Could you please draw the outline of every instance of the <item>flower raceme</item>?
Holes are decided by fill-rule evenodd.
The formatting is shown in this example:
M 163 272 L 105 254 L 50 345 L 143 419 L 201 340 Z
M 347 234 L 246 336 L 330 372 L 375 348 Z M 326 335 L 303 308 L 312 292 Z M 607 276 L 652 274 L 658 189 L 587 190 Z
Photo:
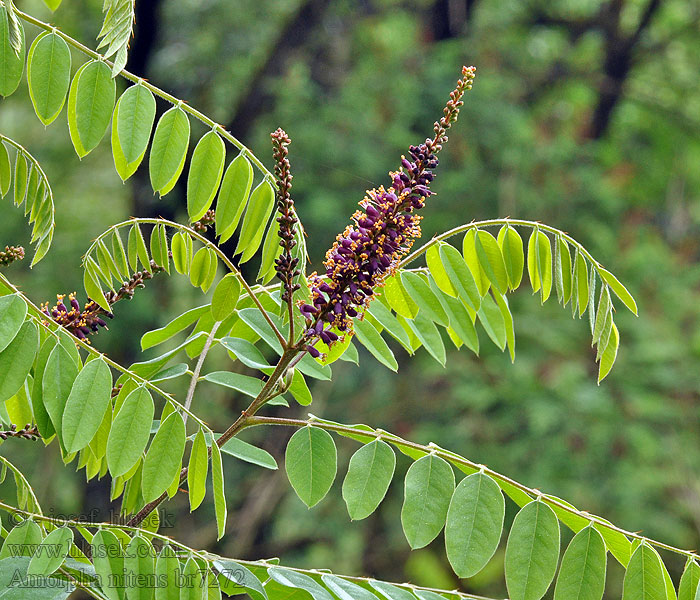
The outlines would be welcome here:
M 368 191 L 352 218 L 354 222 L 341 233 L 328 251 L 324 262 L 325 276 L 314 273 L 310 275 L 311 303 L 300 304 L 300 309 L 306 320 L 306 331 L 302 341 L 307 351 L 315 358 L 321 355 L 314 345 L 319 339 L 329 345 L 338 340 L 338 336 L 332 329 L 342 332 L 351 331 L 352 321 L 374 296 L 375 289 L 394 273 L 401 258 L 407 254 L 413 243 L 421 234 L 420 221 L 422 217 L 417 213 L 433 193 L 430 188 L 438 162 L 437 155 L 448 138 L 446 132 L 457 119 L 464 92 L 470 89 L 475 75 L 475 67 L 463 67 L 462 74 L 445 107 L 441 119 L 434 124 L 434 137 L 417 146 L 410 146 L 408 157 L 402 156 L 400 170 L 389 173 L 392 184 L 387 190 L 382 186 Z

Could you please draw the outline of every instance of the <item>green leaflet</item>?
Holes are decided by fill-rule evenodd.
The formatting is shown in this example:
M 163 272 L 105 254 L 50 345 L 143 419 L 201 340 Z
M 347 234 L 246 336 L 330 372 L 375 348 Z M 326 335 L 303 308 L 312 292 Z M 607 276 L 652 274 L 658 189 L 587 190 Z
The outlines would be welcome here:
M 368 320 L 355 320 L 353 325 L 355 330 L 355 335 L 358 340 L 376 359 L 387 367 L 394 371 L 398 371 L 398 364 L 393 353 L 376 328 Z
M 0 352 L 6 348 L 12 341 L 19 331 L 24 321 L 27 311 L 27 306 L 23 299 L 17 294 L 11 294 L 4 296 L 0 296 Z
M 626 568 L 630 559 L 632 546 L 629 540 L 624 534 L 599 524 L 593 525 L 601 534 L 606 544 L 606 547 L 622 566 Z M 598 520 L 606 521 L 598 516 Z
M 347 507 L 349 515 L 352 520 L 360 520 L 366 518 L 374 512 L 385 496 L 394 474 L 396 459 L 394 452 L 390 446 L 382 441 L 376 440 L 363 446 L 352 455 L 342 489 L 342 495 Z
M 30 371 L 39 347 L 39 334 L 36 325 L 30 321 L 25 321 L 12 340 L 0 354 L 0 402 L 7 400 L 16 394 L 23 385 Z
M 104 414 L 110 405 L 112 386 L 112 376 L 109 366 L 101 357 L 87 363 L 77 375 L 66 403 L 61 426 L 66 452 L 75 452 L 85 447 L 96 433 L 103 419 Z
M 204 591 L 202 578 L 197 564 L 191 555 L 187 560 L 182 568 L 182 579 L 180 585 L 180 600 L 202 600 L 203 592 Z
M 98 145 L 105 133 L 110 122 L 115 102 L 116 90 L 116 85 L 111 76 L 110 69 L 104 62 L 93 60 L 82 66 L 74 76 L 69 92 L 68 107 L 68 117 L 70 136 L 77 154 L 81 159 Z
M 412 352 L 411 347 L 410 340 L 405 330 L 398 321 L 391 311 L 383 302 L 378 300 L 370 303 L 367 310 L 370 316 L 374 318 L 381 327 L 402 345 L 408 352 Z
M 212 315 L 216 321 L 222 321 L 228 317 L 234 312 L 240 296 L 241 284 L 237 276 L 233 273 L 229 273 L 219 281 L 213 293 L 211 305 L 211 311 Z
M 466 344 L 474 353 L 478 355 L 479 349 L 479 341 L 472 318 L 468 310 L 462 301 L 437 291 L 433 289 L 441 303 L 448 317 L 450 327 L 462 342 Z
M 155 118 L 156 106 L 155 100 L 151 91 L 141 84 L 136 84 L 129 87 L 120 98 L 116 112 L 116 120 L 119 144 L 127 163 L 131 163 L 144 155 L 146 150 Z
M 324 430 L 316 427 L 309 426 L 298 430 L 290 439 L 287 446 L 285 456 L 285 467 L 290 483 L 301 500 L 310 508 L 322 500 L 328 492 L 335 478 L 337 467 L 337 453 L 334 441 L 330 434 Z
M 199 220 L 207 211 L 210 207 L 221 182 L 225 157 L 225 148 L 223 140 L 215 131 L 209 131 L 199 141 L 194 151 L 190 164 L 187 185 L 187 205 L 188 213 L 191 223 Z
M 600 359 L 598 379 L 598 383 L 604 379 L 610 371 L 616 359 L 619 345 L 619 333 L 616 325 L 613 323 L 608 342 L 602 354 Z
M 574 285 L 576 298 L 578 305 L 579 317 L 585 313 L 589 298 L 589 294 L 588 273 L 585 259 L 577 250 L 574 262 L 574 266 L 573 268 L 575 280 Z
M 149 160 L 149 174 L 152 187 L 162 197 L 172 190 L 184 168 L 190 136 L 190 124 L 187 115 L 181 108 L 174 106 L 162 115 L 158 122 L 152 143 Z
M 148 503 L 157 498 L 173 483 L 173 479 L 177 476 L 180 470 L 185 447 L 186 437 L 185 425 L 179 413 L 174 411 L 162 422 L 152 441 L 144 460 L 141 489 L 144 501 Z
M 692 559 L 688 559 L 683 572 L 679 585 L 678 596 L 678 600 L 695 600 L 700 582 L 700 567 L 696 561 Z
M 554 600 L 601 600 L 605 589 L 606 567 L 606 547 L 603 539 L 596 529 L 589 525 L 576 534 L 565 551 L 555 589 Z
M 240 262 L 244 263 L 254 256 L 261 244 L 266 224 L 274 206 L 274 191 L 270 183 L 265 180 L 256 187 L 251 194 L 242 223 L 240 235 L 234 254 L 242 253 Z
M 242 593 L 242 588 L 254 600 L 267 600 L 268 597 L 259 580 L 248 568 L 234 561 L 226 559 L 220 559 L 215 561 L 214 565 L 227 585 L 223 585 L 223 590 L 230 595 Z M 271 572 L 270 576 L 274 578 Z
M 220 340 L 221 345 L 224 347 L 246 366 L 255 369 L 260 369 L 269 368 L 270 366 L 265 358 L 258 348 L 254 344 L 247 340 L 241 338 L 231 337 L 225 337 Z
M 162 547 L 161 551 L 156 560 L 155 569 L 156 579 L 159 583 L 155 590 L 155 600 L 180 600 L 180 586 L 179 584 L 181 573 L 179 562 L 171 546 L 166 544 Z
M 407 473 L 405 479 L 404 500 L 401 513 L 402 526 L 406 537 L 412 549 L 422 548 L 431 542 L 438 535 L 445 525 L 450 501 L 455 488 L 455 480 L 453 471 L 450 465 L 441 458 L 431 454 L 423 457 L 412 464 Z
M 276 274 L 275 261 L 282 253 L 282 249 L 279 243 L 280 239 L 279 233 L 280 231 L 280 223 L 275 219 L 271 219 L 266 232 L 263 244 L 261 263 L 256 279 L 266 285 Z
M 505 500 L 497 483 L 484 473 L 475 473 L 464 478 L 456 488 L 449 505 L 445 529 L 445 544 L 448 558 L 456 574 L 462 578 L 471 577 L 480 571 L 489 561 L 498 547 L 502 531 L 505 511 Z
M 15 206 L 20 206 L 24 200 L 26 194 L 28 179 L 28 169 L 27 160 L 24 154 L 20 152 L 18 152 L 15 159 L 14 180 L 14 187 L 13 194 Z
M 45 408 L 50 417 L 61 444 L 63 447 L 62 420 L 67 400 L 69 396 L 74 382 L 78 374 L 78 367 L 69 353 L 61 344 L 57 344 L 50 353 L 44 371 L 42 383 L 42 397 Z
M 62 1 L 63 0 L 44 0 L 44 2 L 50 10 L 55 11 L 60 5 Z
M 510 226 L 506 224 L 499 231 L 497 239 L 499 245 L 501 249 L 508 277 L 509 286 L 511 290 L 517 289 L 521 283 L 524 267 L 524 255 L 522 239 L 516 230 Z
M 440 256 L 446 272 L 460 299 L 464 302 L 473 310 L 478 310 L 481 302 L 481 294 L 473 275 L 463 257 L 458 250 L 448 244 L 444 244 L 440 246 Z
M 193 252 L 193 243 L 191 237 L 181 232 L 177 232 L 173 237 L 171 243 L 171 248 L 173 261 L 176 271 L 181 274 L 189 273 Z
M 42 393 L 44 372 L 49 357 L 57 342 L 52 336 L 46 338 L 39 351 L 34 366 L 34 379 L 31 393 L 32 407 L 34 415 L 34 419 L 40 434 L 43 439 L 48 440 L 55 432 L 54 428 L 49 415 L 46 409 Z
M 249 196 L 253 180 L 253 170 L 252 166 L 245 156 L 241 154 L 230 163 L 224 175 L 218 198 L 215 219 L 216 233 L 220 239 L 218 243 L 222 244 L 232 236 L 237 227 Z
M 440 255 L 440 248 L 445 242 L 438 242 L 429 246 L 426 252 L 426 262 L 429 270 L 439 289 L 443 292 L 453 297 L 457 297 L 458 293 L 451 281 L 451 279 L 442 262 Z
M 102 590 L 110 600 L 124 600 L 125 596 L 124 581 L 124 558 L 121 545 L 115 534 L 108 530 L 101 529 L 94 536 L 91 543 L 92 553 L 92 558 L 96 573 L 100 578 Z
M 46 576 L 51 574 L 59 568 L 67 556 L 73 541 L 73 533 L 71 529 L 65 526 L 54 530 L 48 534 L 35 553 L 31 561 L 27 570 L 28 575 Z
M 374 580 L 369 581 L 370 586 L 376 590 L 388 600 L 415 600 L 415 596 L 409 591 L 395 585 L 386 582 Z
M 190 509 L 192 512 L 200 505 L 204 498 L 206 490 L 206 482 L 208 471 L 208 454 L 206 440 L 202 429 L 200 428 L 194 439 L 188 466 L 187 479 L 188 484 Z
M 377 596 L 367 590 L 352 582 L 331 574 L 322 574 L 321 579 L 326 586 L 341 600 L 376 600 Z
M 628 564 L 624 580 L 622 600 L 667 600 L 666 585 L 664 577 L 664 568 L 658 554 L 645 542 L 637 547 Z
M 334 600 L 333 596 L 312 578 L 302 573 L 278 567 L 272 567 L 268 569 L 268 575 L 275 581 L 287 587 L 304 590 L 309 593 L 314 600 Z
M 112 257 L 120 275 L 122 280 L 127 280 L 130 276 L 130 271 L 128 263 L 128 260 L 121 236 L 119 231 L 115 230 L 112 234 L 111 246 L 112 248 Z
M 384 295 L 390 307 L 399 315 L 406 318 L 414 318 L 418 312 L 418 306 L 413 300 L 406 290 L 402 282 L 400 274 L 396 274 L 385 279 Z
M 311 393 L 302 373 L 299 371 L 295 370 L 289 390 L 289 391 L 297 402 L 299 404 L 303 406 L 307 406 L 311 404 L 313 399 Z
M 217 524 L 217 540 L 224 536 L 226 526 L 227 510 L 225 491 L 225 483 L 221 452 L 217 444 L 213 443 L 211 446 L 212 451 L 211 455 L 212 465 L 212 484 L 215 508 L 215 513 Z
M 603 280 L 613 291 L 618 297 L 633 314 L 638 315 L 637 305 L 634 299 L 625 286 L 610 272 L 600 267 L 599 273 Z
M 191 284 L 196 287 L 205 287 L 211 268 L 211 256 L 207 247 L 201 247 L 195 254 L 192 260 L 189 275 Z
M 505 348 L 508 333 L 503 313 L 491 295 L 487 294 L 482 299 L 482 305 L 478 312 L 479 319 L 490 339 L 502 350 Z
M 478 230 L 474 239 L 477 258 L 482 269 L 495 289 L 502 294 L 507 293 L 509 280 L 504 259 L 500 247 L 496 239 L 487 231 Z
M 0 551 L 0 560 L 12 557 L 16 554 L 19 548 L 19 556 L 31 556 L 38 545 L 41 544 L 43 535 L 40 527 L 34 521 L 26 520 L 13 527 L 7 535 Z
M 553 281 L 552 268 L 552 252 L 549 237 L 538 229 L 535 229 L 532 233 L 528 242 L 528 270 L 533 292 L 540 291 L 542 304 L 546 301 L 550 295 Z
M 202 376 L 202 380 L 233 389 L 253 398 L 259 394 L 263 386 L 263 380 L 229 371 L 215 371 Z
M 25 50 L 25 36 L 24 29 L 21 22 L 17 22 L 20 36 L 20 48 L 18 54 L 12 46 L 12 37 L 11 26 L 7 9 L 4 5 L 0 5 L 0 95 L 6 97 L 12 94 L 18 88 L 24 68 Z
M 418 274 L 408 271 L 403 271 L 401 274 L 401 280 L 405 289 L 419 308 L 419 313 L 425 317 L 444 326 L 448 326 L 448 318 L 438 299 L 431 289 L 426 280 Z
M 129 578 L 127 581 L 126 592 L 126 596 L 127 600 L 152 600 L 154 596 L 154 589 L 147 584 L 155 575 L 155 551 L 149 540 L 138 534 L 131 539 L 126 548 L 124 562 L 125 570 Z M 138 582 L 146 582 L 146 584 L 139 585 Z M 131 582 L 135 585 L 127 585 Z
M 444 366 L 446 362 L 446 354 L 444 344 L 437 328 L 433 321 L 419 313 L 415 318 L 407 321 L 408 326 L 428 352 L 442 365 Z
M 479 259 L 476 248 L 477 229 L 471 228 L 466 233 L 463 239 L 463 257 L 476 284 L 480 296 L 485 295 L 490 286 L 490 281 Z
M 555 244 L 555 272 L 554 270 L 555 283 L 558 297 L 564 307 L 572 297 L 572 268 L 571 257 L 568 244 L 560 235 L 557 234 Z
M 508 302 L 506 297 L 495 292 L 494 293 L 494 298 L 499 309 L 503 319 L 506 338 L 506 343 L 508 347 L 511 358 L 511 362 L 515 362 L 515 335 L 513 318 L 509 308 Z
M 37 37 L 31 45 L 28 56 L 27 75 L 30 97 L 36 113 L 38 117 L 44 125 L 48 125 L 56 119 L 63 107 L 70 84 L 71 57 L 69 48 L 64 40 L 57 34 L 53 32 L 46 32 Z
M 508 538 L 505 557 L 505 576 L 508 590 L 511 600 L 538 600 L 544 596 L 552 581 L 556 571 L 559 553 L 560 539 L 559 523 L 552 509 L 540 501 L 533 501 L 523 507 L 516 516 Z
M 4 143 L 0 143 L 0 195 L 4 198 L 7 194 L 10 188 L 12 181 L 12 176 L 11 165 L 8 151 L 6 146 Z
M 141 349 L 145 350 L 160 344 L 166 341 L 187 328 L 195 322 L 200 316 L 206 312 L 209 307 L 208 305 L 204 305 L 189 310 L 177 317 L 161 328 L 150 331 L 143 335 L 141 339 Z
M 150 429 L 154 414 L 154 404 L 150 393 L 146 387 L 139 387 L 128 395 L 115 417 L 110 430 L 106 448 L 107 463 L 110 473 L 114 477 L 127 473 L 138 461 L 146 447 L 150 436 Z

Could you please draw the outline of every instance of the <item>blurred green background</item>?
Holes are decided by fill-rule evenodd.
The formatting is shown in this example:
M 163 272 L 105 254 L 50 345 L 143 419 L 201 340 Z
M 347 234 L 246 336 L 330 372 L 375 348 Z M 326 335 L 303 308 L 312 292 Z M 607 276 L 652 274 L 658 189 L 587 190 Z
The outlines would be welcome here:
M 507 216 L 540 220 L 571 233 L 626 284 L 639 303 L 640 317 L 618 312 L 621 346 L 614 372 L 599 386 L 587 326 L 551 300 L 544 307 L 525 289 L 512 297 L 518 351 L 514 365 L 482 336 L 482 356 L 451 350 L 445 370 L 420 349 L 412 359 L 398 346 L 399 374 L 392 374 L 361 351 L 361 368 L 338 362 L 333 383 L 315 383 L 313 413 L 341 421 L 370 423 L 420 442 L 435 442 L 624 527 L 684 548 L 697 548 L 700 531 L 700 267 L 700 88 L 696 85 L 700 53 L 700 3 L 696 0 L 499 0 L 337 0 L 137 0 L 137 26 L 128 68 L 221 122 L 271 167 L 269 132 L 281 125 L 292 137 L 293 196 L 307 231 L 313 270 L 368 188 L 383 183 L 409 145 L 427 137 L 464 63 L 478 66 L 477 79 L 443 155 L 423 224 L 424 238 L 470 220 Z M 340 495 L 340 480 L 321 504 L 309 512 L 292 493 L 283 471 L 266 471 L 231 459 L 226 465 L 229 512 L 228 536 L 216 543 L 213 507 L 207 504 L 190 517 L 182 496 L 167 504 L 173 534 L 192 545 L 240 558 L 280 556 L 285 564 L 504 596 L 502 553 L 475 579 L 460 581 L 451 573 L 440 538 L 426 549 L 410 553 L 400 528 L 401 475 L 409 463 L 400 459 L 394 484 L 380 510 L 364 522 L 349 522 Z M 65 113 L 46 129 L 34 117 L 24 81 L 17 93 L 0 103 L 0 131 L 25 145 L 42 163 L 55 192 L 57 228 L 52 251 L 30 274 L 27 260 L 3 271 L 37 302 L 81 288 L 80 258 L 93 238 L 116 221 L 135 215 L 186 219 L 183 184 L 161 200 L 152 194 L 145 165 L 124 185 L 113 168 L 108 139 L 80 162 L 69 142 Z M 93 339 L 94 345 L 125 364 L 139 359 L 139 335 L 205 299 L 181 277 L 160 278 L 130 301 L 119 304 L 110 330 Z M 97 506 L 99 518 L 109 518 L 109 482 L 90 482 L 62 465 L 55 443 L 43 453 L 40 446 L 11 439 L 1 450 L 23 467 L 44 504 L 63 514 L 82 514 Z M 53 16 L 39 0 L 28 0 L 19 6 L 94 47 L 101 22 L 101 0 L 66 0 Z M 217 430 L 225 429 L 245 402 L 202 384 L 194 408 Z M 28 243 L 28 226 L 7 198 L 0 225 L 0 245 Z M 290 431 L 250 432 L 244 434 L 281 459 Z M 622 569 L 611 567 L 607 594 L 619 597 Z M 341 475 L 355 445 L 340 441 Z M 214 354 L 208 367 L 226 368 L 226 357 Z M 667 556 L 676 582 L 684 564 Z M 302 416 L 307 412 L 296 406 L 284 414 Z M 193 121 L 193 139 L 206 131 Z M 85 60 L 75 53 L 73 71 Z M 38 32 L 27 26 L 28 40 Z

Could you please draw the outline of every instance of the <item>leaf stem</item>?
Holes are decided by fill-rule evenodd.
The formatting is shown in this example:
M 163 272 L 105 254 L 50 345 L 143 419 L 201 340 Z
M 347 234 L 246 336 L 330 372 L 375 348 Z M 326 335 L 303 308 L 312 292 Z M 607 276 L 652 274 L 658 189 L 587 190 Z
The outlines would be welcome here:
M 288 426 L 301 428 L 309 425 L 338 433 L 380 439 L 399 448 L 408 448 L 439 456 L 449 462 L 459 464 L 484 473 L 497 480 L 514 487 L 532 497 L 541 499 L 547 503 L 586 520 L 591 524 L 622 534 L 626 537 L 645 541 L 654 546 L 696 560 L 700 560 L 700 554 L 651 539 L 638 533 L 627 531 L 585 511 L 579 510 L 552 497 L 546 496 L 540 491 L 526 486 L 481 464 L 476 463 L 454 453 L 444 450 L 433 444 L 425 445 L 406 440 L 382 430 L 366 430 L 340 424 L 336 424 L 320 421 L 312 417 L 306 420 L 263 416 L 252 416 L 247 418 L 244 427 L 260 425 L 269 425 Z
M 190 409 L 195 389 L 197 385 L 202 367 L 207 354 L 210 349 L 216 333 L 221 324 L 221 320 L 214 323 L 211 331 L 208 336 L 203 349 L 199 356 L 191 378 L 184 405 L 186 410 Z M 187 414 L 186 412 L 183 418 L 183 420 L 186 426 L 187 420 Z

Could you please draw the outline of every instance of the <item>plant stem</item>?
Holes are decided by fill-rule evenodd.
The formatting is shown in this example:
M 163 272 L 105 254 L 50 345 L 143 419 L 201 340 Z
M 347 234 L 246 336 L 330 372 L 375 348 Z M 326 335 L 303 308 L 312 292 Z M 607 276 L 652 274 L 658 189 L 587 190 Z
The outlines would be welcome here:
M 208 336 L 203 349 L 199 357 L 192 375 L 189 387 L 187 393 L 184 405 L 185 409 L 189 411 L 192 401 L 195 389 L 196 388 L 203 363 L 214 339 L 216 332 L 221 324 L 221 320 L 214 323 L 211 331 Z M 186 426 L 187 420 L 187 413 L 184 413 L 183 420 Z

